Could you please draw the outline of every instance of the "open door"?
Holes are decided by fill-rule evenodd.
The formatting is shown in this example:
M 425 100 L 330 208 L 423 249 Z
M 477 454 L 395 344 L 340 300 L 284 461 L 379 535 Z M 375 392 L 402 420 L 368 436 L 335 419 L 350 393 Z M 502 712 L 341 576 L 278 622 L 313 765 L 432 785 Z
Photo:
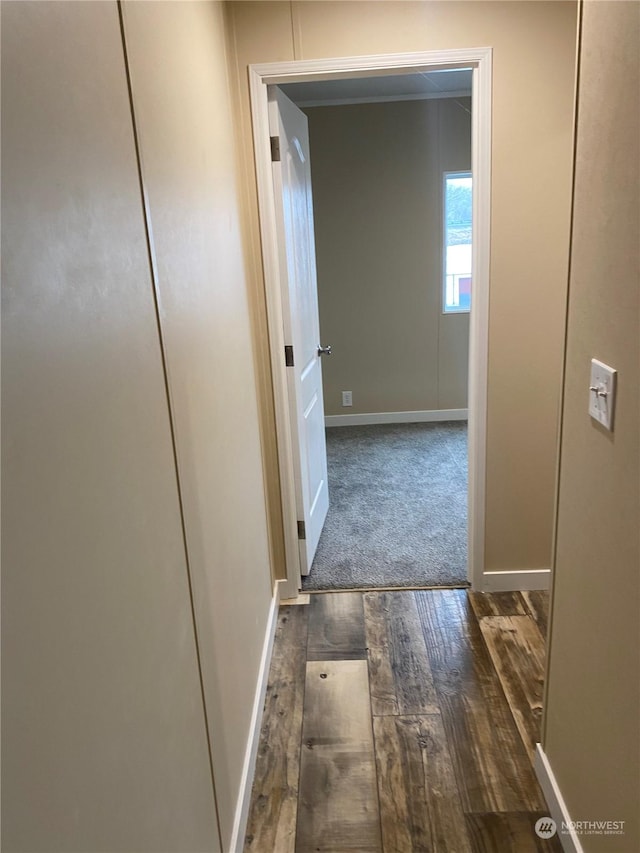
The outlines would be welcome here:
M 330 347 L 322 348 L 320 344 L 309 142 L 307 118 L 277 87 L 269 87 L 270 133 L 275 138 L 273 156 L 273 174 L 280 249 L 280 271 L 287 280 L 282 282 L 283 320 L 287 367 L 287 383 L 293 447 L 301 575 L 309 574 L 329 505 L 321 358 L 321 354 L 330 354 Z

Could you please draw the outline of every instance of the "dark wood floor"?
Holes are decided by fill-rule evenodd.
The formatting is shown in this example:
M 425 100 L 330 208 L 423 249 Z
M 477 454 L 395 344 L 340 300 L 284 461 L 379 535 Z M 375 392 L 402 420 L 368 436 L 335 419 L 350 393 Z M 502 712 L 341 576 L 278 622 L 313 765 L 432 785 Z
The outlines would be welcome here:
M 270 673 L 245 848 L 252 853 L 378 852 L 433 851 L 437 853 L 521 853 L 562 850 L 558 841 L 539 840 L 532 827 L 548 811 L 532 768 L 534 745 L 539 739 L 548 597 L 543 593 L 472 594 L 464 590 L 312 594 L 309 605 L 281 606 Z

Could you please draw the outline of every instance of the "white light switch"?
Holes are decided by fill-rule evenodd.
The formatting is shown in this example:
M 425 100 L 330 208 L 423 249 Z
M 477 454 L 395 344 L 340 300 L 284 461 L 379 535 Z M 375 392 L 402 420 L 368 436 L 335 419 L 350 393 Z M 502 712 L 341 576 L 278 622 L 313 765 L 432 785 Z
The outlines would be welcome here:
M 616 383 L 617 371 L 596 359 L 591 360 L 591 373 L 589 393 L 589 415 L 611 432 L 613 429 L 613 420 L 615 405 Z

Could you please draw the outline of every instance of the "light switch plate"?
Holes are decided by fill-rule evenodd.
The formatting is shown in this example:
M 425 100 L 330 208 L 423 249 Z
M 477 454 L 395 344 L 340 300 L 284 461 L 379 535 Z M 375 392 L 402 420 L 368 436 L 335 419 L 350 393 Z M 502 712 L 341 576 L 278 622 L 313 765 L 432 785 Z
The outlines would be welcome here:
M 609 431 L 613 431 L 613 422 L 615 406 L 617 371 L 596 359 L 591 359 L 591 370 L 589 396 L 589 415 Z

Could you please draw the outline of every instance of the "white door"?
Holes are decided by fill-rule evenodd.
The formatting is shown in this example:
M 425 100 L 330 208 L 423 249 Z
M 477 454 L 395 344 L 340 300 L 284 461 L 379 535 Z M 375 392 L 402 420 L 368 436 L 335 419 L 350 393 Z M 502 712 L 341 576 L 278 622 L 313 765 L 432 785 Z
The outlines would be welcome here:
M 270 88 L 270 123 L 272 136 L 279 137 L 279 162 L 276 154 L 273 169 L 277 214 L 281 251 L 280 263 L 281 275 L 286 276 L 283 286 L 283 319 L 285 344 L 293 350 L 287 352 L 289 405 L 293 443 L 301 572 L 304 576 L 309 573 L 329 506 L 320 341 L 308 128 L 306 117 L 277 87 Z

